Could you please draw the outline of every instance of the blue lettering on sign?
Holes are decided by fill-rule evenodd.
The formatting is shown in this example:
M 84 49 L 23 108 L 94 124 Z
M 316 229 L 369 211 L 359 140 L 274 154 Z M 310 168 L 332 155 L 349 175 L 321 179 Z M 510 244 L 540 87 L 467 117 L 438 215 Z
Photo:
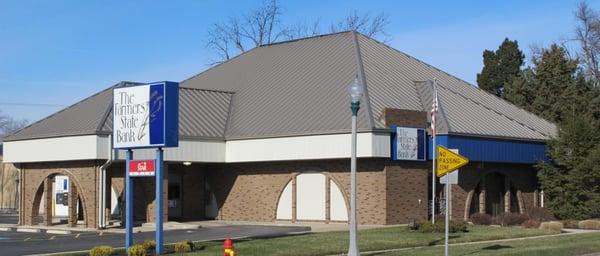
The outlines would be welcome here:
M 63 182 L 63 191 L 66 191 L 68 187 L 68 183 L 66 179 L 64 179 Z

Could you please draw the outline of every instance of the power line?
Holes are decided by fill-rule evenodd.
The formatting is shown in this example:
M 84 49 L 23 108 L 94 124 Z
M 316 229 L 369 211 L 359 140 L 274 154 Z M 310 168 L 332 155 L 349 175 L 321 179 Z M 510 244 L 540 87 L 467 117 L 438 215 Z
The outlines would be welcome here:
M 10 102 L 0 102 L 0 105 L 22 106 L 37 107 L 66 107 L 66 105 L 56 104 L 38 103 L 28 103 Z

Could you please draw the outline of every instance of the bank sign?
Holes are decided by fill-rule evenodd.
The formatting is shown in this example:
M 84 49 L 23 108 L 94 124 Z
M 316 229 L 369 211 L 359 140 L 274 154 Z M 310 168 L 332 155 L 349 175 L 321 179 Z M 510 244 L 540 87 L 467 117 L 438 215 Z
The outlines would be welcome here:
M 179 84 L 174 82 L 159 82 L 150 84 L 115 88 L 113 91 L 113 148 L 122 149 L 160 147 L 178 147 L 178 116 L 179 94 Z
M 392 134 L 392 160 L 402 160 L 425 161 L 426 149 L 426 139 L 425 130 L 420 128 L 416 128 L 400 127 L 394 126 Z

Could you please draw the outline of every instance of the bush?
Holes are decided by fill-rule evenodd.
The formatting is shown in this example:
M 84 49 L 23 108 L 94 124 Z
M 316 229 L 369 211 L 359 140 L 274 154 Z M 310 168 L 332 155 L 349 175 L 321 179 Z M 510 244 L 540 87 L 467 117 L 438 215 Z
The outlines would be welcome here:
M 578 223 L 578 227 L 582 229 L 600 230 L 600 220 L 583 220 Z
M 475 213 L 470 216 L 470 220 L 473 224 L 480 225 L 488 225 L 492 224 L 492 218 L 490 215 L 483 213 Z
M 445 232 L 445 221 L 441 220 L 437 220 L 434 225 L 429 221 L 422 221 L 417 224 L 417 231 L 424 233 L 441 233 Z M 449 232 L 451 233 L 464 232 L 468 232 L 467 223 L 463 221 L 450 221 L 449 226 Z
M 530 219 L 522 223 L 522 226 L 526 228 L 539 228 L 540 226 L 540 222 L 536 220 Z
M 149 251 L 150 250 L 154 250 L 156 248 L 156 244 L 155 240 L 145 240 L 142 245 L 143 246 L 145 250 Z
M 113 250 L 114 249 L 110 246 L 96 246 L 91 249 L 89 253 L 90 256 L 109 256 L 112 254 Z
M 191 252 L 193 249 L 194 244 L 187 240 L 183 240 L 175 244 L 175 245 L 174 249 L 176 253 L 182 253 Z
M 563 226 L 562 222 L 556 221 L 550 221 L 548 222 L 543 222 L 541 223 L 539 228 L 542 229 L 546 230 L 550 230 L 554 231 L 559 232 L 562 230 Z
M 579 221 L 575 220 L 563 220 L 562 223 L 564 228 L 572 228 L 576 229 L 579 228 Z
M 141 245 L 137 244 L 130 247 L 127 254 L 129 256 L 146 256 L 146 249 Z
M 537 207 L 532 207 L 528 212 L 529 218 L 532 219 L 536 220 L 540 222 L 554 221 L 557 219 L 556 218 L 552 212 L 547 208 Z
M 497 225 L 504 226 L 502 227 L 520 225 L 530 218 L 526 215 L 521 214 L 517 213 L 507 212 L 505 212 L 498 215 L 493 219 L 493 223 Z

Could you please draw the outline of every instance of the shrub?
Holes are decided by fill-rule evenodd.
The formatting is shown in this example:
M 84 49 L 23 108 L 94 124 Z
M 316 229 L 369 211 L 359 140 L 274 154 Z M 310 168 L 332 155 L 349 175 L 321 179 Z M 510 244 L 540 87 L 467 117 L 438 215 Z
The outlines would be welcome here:
M 449 227 L 450 231 L 449 231 L 450 233 L 463 232 L 468 232 L 468 226 L 467 222 L 463 221 L 450 221 L 450 225 Z
M 144 248 L 144 249 L 148 251 L 149 250 L 154 250 L 156 248 L 156 244 L 155 240 L 145 240 L 142 245 Z
M 530 218 L 526 215 L 521 214 L 517 213 L 508 212 L 504 212 L 494 217 L 493 222 L 494 224 L 502 226 L 509 226 L 520 225 Z
M 490 215 L 483 213 L 475 213 L 470 216 L 470 220 L 473 224 L 480 225 L 490 225 L 492 222 L 492 218 Z
M 113 250 L 114 249 L 110 246 L 96 246 L 91 249 L 89 253 L 90 256 L 109 256 L 112 254 Z
M 130 247 L 127 254 L 129 256 L 146 256 L 146 249 L 141 245 L 137 244 Z
M 191 252 L 193 249 L 193 243 L 187 240 L 183 240 L 175 244 L 174 249 L 176 253 L 182 253 Z
M 578 223 L 578 227 L 582 229 L 589 229 L 596 230 L 600 230 L 600 220 L 583 220 Z
M 559 232 L 562 230 L 563 226 L 562 222 L 556 221 L 550 221 L 548 222 L 543 222 L 541 223 L 539 228 L 542 229 L 546 230 L 550 230 L 554 231 Z
M 522 223 L 522 226 L 526 228 L 539 228 L 540 226 L 540 222 L 536 220 L 532 219 L 529 219 Z
M 552 212 L 547 208 L 537 207 L 532 207 L 528 212 L 529 218 L 532 219 L 539 221 L 539 222 L 554 221 L 556 220 L 556 218 Z
M 572 228 L 576 229 L 579 228 L 579 221 L 575 220 L 564 220 L 562 221 L 564 228 Z
M 417 224 L 417 231 L 424 233 L 441 233 L 445 232 L 445 221 L 441 220 L 437 220 L 434 225 L 429 221 L 422 221 Z M 467 223 L 463 221 L 450 221 L 449 226 L 449 232 L 451 233 L 464 232 L 468 232 Z

